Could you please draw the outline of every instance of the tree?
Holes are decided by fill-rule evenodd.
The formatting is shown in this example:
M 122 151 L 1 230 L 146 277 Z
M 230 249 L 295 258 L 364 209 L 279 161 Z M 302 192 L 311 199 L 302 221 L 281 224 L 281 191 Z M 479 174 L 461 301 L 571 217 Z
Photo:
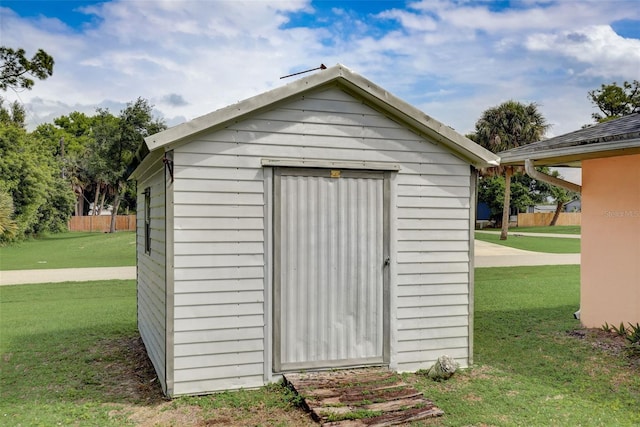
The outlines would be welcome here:
M 32 134 L 16 125 L 0 123 L 0 192 L 6 193 L 12 202 L 5 202 L 5 212 L 10 212 L 8 219 L 14 223 L 13 232 L 9 234 L 2 233 L 0 239 L 6 240 L 53 231 L 59 231 L 65 228 L 73 208 L 74 198 L 69 186 L 60 175 L 61 163 L 49 153 L 45 144 Z M 11 214 L 11 205 L 14 206 Z
M 47 150 L 47 146 L 37 134 L 27 132 L 25 128 L 25 110 L 17 101 L 5 108 L 4 101 L 0 96 L 0 241 L 6 241 L 52 231 L 59 231 L 65 229 L 73 206 L 73 194 L 61 174 L 62 166 L 61 160 Z M 14 50 L 3 46 L 0 50 L 0 89 L 30 89 L 34 84 L 34 78 L 45 79 L 52 75 L 54 62 L 52 57 L 41 49 L 29 60 L 23 49 Z
M 550 191 L 550 195 L 554 200 L 556 204 L 556 208 L 552 219 L 549 225 L 551 226 L 555 226 L 562 210 L 567 203 L 578 198 L 579 194 L 558 186 L 548 184 Z M 562 178 L 557 170 L 553 170 L 555 171 L 549 173 L 545 172 L 552 176 Z
M 635 80 L 631 83 L 626 81 L 619 87 L 616 82 L 608 85 L 602 84 L 600 89 L 594 90 L 588 92 L 588 98 L 602 113 L 593 113 L 591 117 L 598 122 L 604 122 L 616 118 L 631 114 L 635 112 L 640 112 L 640 81 Z
M 5 125 L 11 125 L 16 126 L 21 128 L 25 128 L 25 123 L 26 113 L 24 107 L 16 101 L 10 104 L 8 109 L 4 105 L 4 99 L 0 96 L 0 124 Z
M 520 212 L 525 212 L 529 206 L 545 202 L 551 194 L 551 186 L 543 182 L 535 180 L 524 174 L 516 174 L 511 179 L 510 210 L 514 209 Z M 479 179 L 478 186 L 478 201 L 486 203 L 490 210 L 491 216 L 489 217 L 497 223 L 501 221 L 504 205 L 505 179 L 503 175 L 489 175 L 487 170 L 484 175 Z M 500 172 L 497 168 L 494 172 Z
M 90 198 L 90 191 L 94 182 L 93 178 L 89 173 L 88 163 L 90 155 L 90 147 L 93 141 L 93 134 L 92 129 L 94 118 L 76 111 L 66 116 L 61 116 L 55 119 L 53 123 L 39 125 L 34 132 L 47 146 L 51 154 L 61 160 L 62 164 L 61 174 L 69 183 L 76 196 L 76 205 L 74 211 L 75 216 L 85 215 L 89 206 L 84 203 L 88 195 Z
M 511 100 L 485 111 L 475 125 L 475 132 L 470 138 L 485 148 L 495 153 L 541 140 L 549 126 L 535 103 L 525 104 Z M 501 241 L 507 239 L 511 193 L 511 178 L 514 172 L 514 166 L 500 166 L 482 172 L 486 175 L 505 175 L 505 180 L 502 219 Z
M 12 198 L 5 189 L 0 188 L 0 241 L 5 241 L 12 240 L 18 230 L 18 226 L 16 222 L 13 218 L 15 212 Z
M 108 110 L 100 110 L 93 128 L 96 147 L 95 151 L 98 155 L 92 164 L 95 170 L 102 178 L 107 185 L 107 190 L 113 198 L 113 207 L 110 232 L 114 232 L 116 216 L 120 207 L 121 200 L 127 191 L 126 171 L 140 145 L 145 137 L 167 128 L 162 120 L 154 119 L 152 113 L 152 106 L 144 98 L 139 98 L 135 101 L 128 103 L 126 108 L 120 112 L 118 117 L 111 116 Z
M 0 48 L 0 89 L 5 91 L 9 88 L 18 89 L 31 89 L 34 84 L 33 78 L 43 80 L 49 77 L 53 74 L 54 58 L 41 49 L 29 60 L 24 49 L 15 50 L 4 46 Z

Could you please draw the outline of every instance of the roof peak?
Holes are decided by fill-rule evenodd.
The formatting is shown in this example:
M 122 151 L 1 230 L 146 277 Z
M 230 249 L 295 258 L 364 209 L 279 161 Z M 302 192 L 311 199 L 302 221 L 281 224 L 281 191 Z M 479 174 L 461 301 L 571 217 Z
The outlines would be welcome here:
M 497 164 L 498 157 L 456 132 L 451 128 L 434 119 L 342 64 L 338 63 L 278 87 L 186 122 L 145 138 L 145 142 L 151 152 L 192 138 L 198 134 L 215 130 L 234 120 L 239 120 L 258 111 L 271 108 L 276 104 L 286 101 L 306 92 L 338 84 L 353 96 L 358 97 L 407 125 L 421 132 L 435 142 L 447 147 L 475 166 L 484 167 Z

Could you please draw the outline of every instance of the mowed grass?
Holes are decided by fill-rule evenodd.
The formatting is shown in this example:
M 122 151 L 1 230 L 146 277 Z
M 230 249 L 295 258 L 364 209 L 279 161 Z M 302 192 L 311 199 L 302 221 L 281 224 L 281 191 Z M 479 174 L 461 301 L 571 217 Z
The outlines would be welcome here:
M 168 402 L 164 399 L 154 372 L 141 349 L 136 323 L 136 290 L 134 280 L 0 286 L 0 426 L 101 426 L 150 425 L 173 426 L 210 425 L 197 420 L 203 416 L 216 416 L 221 425 L 262 425 L 267 426 L 314 425 L 310 418 L 293 404 L 294 395 L 277 384 L 256 390 L 220 394 L 203 398 L 186 398 Z
M 581 234 L 581 226 L 577 225 L 573 226 L 551 226 L 529 227 L 512 227 L 508 230 L 512 233 L 522 232 L 533 233 L 565 234 L 577 235 Z
M 76 232 L 67 232 L 29 240 L 0 247 L 0 270 L 56 269 L 63 268 L 106 267 L 129 266 L 134 266 L 136 258 L 136 232 L 100 233 Z
M 476 232 L 475 239 L 501 245 L 523 250 L 548 253 L 580 253 L 580 239 L 576 238 L 561 238 L 549 237 L 527 236 L 518 235 L 512 231 L 508 236 L 507 240 L 500 240 L 499 234 L 492 234 Z
M 123 382 L 117 373 L 126 362 L 126 345 L 120 344 L 136 338 L 136 294 L 134 281 L 101 281 L 81 283 L 66 283 L 8 286 L 0 287 L 0 368 L 0 424 L 9 426 L 102 425 L 114 425 L 121 421 L 108 416 L 115 404 L 126 401 L 129 394 L 123 386 L 120 395 L 113 395 L 113 382 Z
M 131 281 L 11 286 L 0 288 L 0 376 L 0 425 L 74 425 L 78 426 L 165 425 L 313 425 L 308 416 L 295 406 L 291 393 L 278 385 L 208 396 L 180 398 L 164 403 L 153 373 L 144 377 L 132 363 L 131 343 L 137 339 L 135 284 Z M 458 426 L 463 425 L 522 426 L 627 426 L 640 425 L 640 373 L 623 354 L 615 354 L 574 332 L 580 325 L 572 316 L 579 304 L 579 266 L 550 266 L 476 269 L 474 346 L 475 364 L 472 369 L 460 371 L 449 380 L 440 383 L 412 374 L 403 375 L 446 413 L 442 418 L 413 423 L 414 426 Z
M 632 366 L 624 355 L 614 355 L 590 340 L 578 337 L 570 332 L 581 327 L 572 315 L 579 307 L 579 266 L 544 266 L 476 269 L 475 306 L 475 365 L 473 369 L 461 372 L 447 382 L 433 383 L 428 380 L 420 380 L 421 390 L 446 412 L 446 416 L 432 425 L 551 426 L 640 426 L 640 372 L 637 365 Z

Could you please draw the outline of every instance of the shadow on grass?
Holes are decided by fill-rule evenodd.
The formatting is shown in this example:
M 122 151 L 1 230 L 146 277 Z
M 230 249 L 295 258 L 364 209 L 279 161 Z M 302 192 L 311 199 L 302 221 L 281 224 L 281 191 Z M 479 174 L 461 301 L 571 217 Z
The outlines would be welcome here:
M 137 332 L 135 315 L 136 297 L 135 283 L 131 281 L 97 281 L 91 282 L 22 285 L 1 288 L 0 311 L 1 354 L 0 361 L 0 413 L 7 425 L 123 425 L 128 422 L 125 416 L 115 419 L 108 413 L 119 407 L 129 408 L 153 405 L 162 400 L 162 394 Z
M 11 346 L 20 350 L 4 353 L 1 361 L 3 390 L 2 395 L 3 406 L 12 403 L 35 406 L 57 402 L 84 404 L 88 402 L 101 404 L 118 403 L 132 405 L 152 405 L 165 400 L 154 370 L 139 335 L 119 335 L 101 339 L 101 328 L 88 328 L 73 330 L 57 331 L 53 334 L 42 334 L 25 337 L 23 342 Z

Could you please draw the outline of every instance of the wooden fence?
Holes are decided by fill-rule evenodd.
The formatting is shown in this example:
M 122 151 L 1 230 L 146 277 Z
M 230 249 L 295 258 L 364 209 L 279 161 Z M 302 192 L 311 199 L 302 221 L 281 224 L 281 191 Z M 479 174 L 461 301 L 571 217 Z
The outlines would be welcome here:
M 69 222 L 69 231 L 100 232 L 108 232 L 110 229 L 111 219 L 111 215 L 101 215 L 99 216 L 72 216 Z M 136 215 L 118 215 L 116 218 L 116 231 L 136 231 Z
M 517 227 L 549 226 L 553 218 L 554 214 L 553 212 L 539 212 L 537 213 L 519 213 L 517 217 Z M 581 225 L 581 212 L 574 212 L 568 213 L 562 212 L 557 221 L 556 225 Z

